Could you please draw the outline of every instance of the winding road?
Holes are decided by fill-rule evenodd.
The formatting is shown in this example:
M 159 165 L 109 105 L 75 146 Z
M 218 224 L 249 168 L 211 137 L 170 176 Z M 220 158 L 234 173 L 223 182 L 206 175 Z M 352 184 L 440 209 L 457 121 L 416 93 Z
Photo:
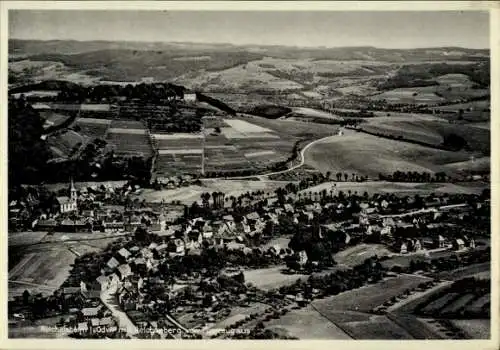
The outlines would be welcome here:
M 242 180 L 254 178 L 258 178 L 261 180 L 266 177 L 286 173 L 292 171 L 304 165 L 305 163 L 305 152 L 311 147 L 316 144 L 326 140 L 333 137 L 338 135 L 330 135 L 325 137 L 312 141 L 302 148 L 300 152 L 300 162 L 293 166 L 284 170 L 279 171 L 253 175 L 245 176 L 228 177 L 208 178 L 202 179 L 203 181 L 218 180 L 224 179 L 225 180 Z

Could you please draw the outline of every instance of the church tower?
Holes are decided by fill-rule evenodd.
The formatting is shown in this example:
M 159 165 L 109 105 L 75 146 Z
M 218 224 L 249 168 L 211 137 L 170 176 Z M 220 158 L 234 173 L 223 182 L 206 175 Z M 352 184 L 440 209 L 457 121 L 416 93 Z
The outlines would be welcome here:
M 73 179 L 71 177 L 70 184 L 70 200 L 76 203 L 77 199 L 77 191 L 74 185 Z
M 70 184 L 70 197 L 69 204 L 71 208 L 72 211 L 78 211 L 78 204 L 77 200 L 78 198 L 77 191 L 74 185 L 73 179 L 71 177 Z

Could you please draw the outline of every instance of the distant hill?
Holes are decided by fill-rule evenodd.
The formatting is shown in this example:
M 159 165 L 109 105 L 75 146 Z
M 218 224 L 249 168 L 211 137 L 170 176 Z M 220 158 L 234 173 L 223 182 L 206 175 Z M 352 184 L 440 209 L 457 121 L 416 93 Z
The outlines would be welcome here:
M 438 82 L 432 80 L 446 74 L 464 73 L 481 88 L 489 86 L 489 50 L 470 49 L 454 47 L 407 49 L 386 49 L 367 46 L 358 47 L 318 48 L 249 45 L 239 46 L 228 44 L 194 43 L 165 43 L 90 41 L 86 42 L 61 40 L 45 41 L 10 39 L 9 44 L 9 84 L 16 86 L 47 80 L 66 80 L 90 86 L 100 80 L 120 82 L 130 82 L 147 80 L 176 82 L 192 90 L 214 93 L 270 94 L 299 93 L 299 97 L 308 99 L 339 98 L 353 94 L 365 96 L 380 90 L 390 90 L 396 88 L 428 86 L 437 86 Z M 435 71 L 429 72 L 432 64 Z M 445 91 L 446 97 L 452 93 Z
M 49 41 L 31 40 L 9 39 L 9 54 L 29 56 L 50 53 L 65 55 L 76 54 L 93 51 L 114 50 L 163 51 L 164 54 L 183 56 L 195 53 L 220 52 L 239 52 L 258 53 L 262 55 L 268 55 L 279 58 L 303 58 L 349 60 L 373 60 L 393 62 L 401 62 L 414 60 L 419 61 L 428 61 L 444 59 L 449 60 L 479 60 L 489 57 L 489 49 L 473 49 L 454 47 L 404 49 L 387 49 L 368 46 L 327 48 L 322 47 L 312 48 L 281 46 L 250 45 L 238 46 L 230 44 L 175 42 L 141 42 L 53 40 Z

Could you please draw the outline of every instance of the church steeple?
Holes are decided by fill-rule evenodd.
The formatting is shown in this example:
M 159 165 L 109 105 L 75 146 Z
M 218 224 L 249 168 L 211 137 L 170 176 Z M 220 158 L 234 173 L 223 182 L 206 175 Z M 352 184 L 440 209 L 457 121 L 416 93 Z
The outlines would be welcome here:
M 70 198 L 72 201 L 76 201 L 77 199 L 77 193 L 76 189 L 74 185 L 73 179 L 71 177 L 70 182 Z

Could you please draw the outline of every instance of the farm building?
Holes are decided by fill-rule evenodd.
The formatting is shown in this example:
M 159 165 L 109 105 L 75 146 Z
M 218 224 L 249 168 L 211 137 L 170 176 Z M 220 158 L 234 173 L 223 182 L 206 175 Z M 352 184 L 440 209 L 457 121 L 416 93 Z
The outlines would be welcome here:
M 436 248 L 445 248 L 445 240 L 443 236 L 439 235 L 434 241 L 434 244 Z
M 408 253 L 408 249 L 407 244 L 403 242 L 402 244 L 401 242 L 400 248 L 399 250 L 400 254 L 406 254 Z
M 457 239 L 453 240 L 453 249 L 458 251 L 459 250 L 463 250 L 465 248 L 465 244 L 464 240 L 459 238 L 460 239 Z

